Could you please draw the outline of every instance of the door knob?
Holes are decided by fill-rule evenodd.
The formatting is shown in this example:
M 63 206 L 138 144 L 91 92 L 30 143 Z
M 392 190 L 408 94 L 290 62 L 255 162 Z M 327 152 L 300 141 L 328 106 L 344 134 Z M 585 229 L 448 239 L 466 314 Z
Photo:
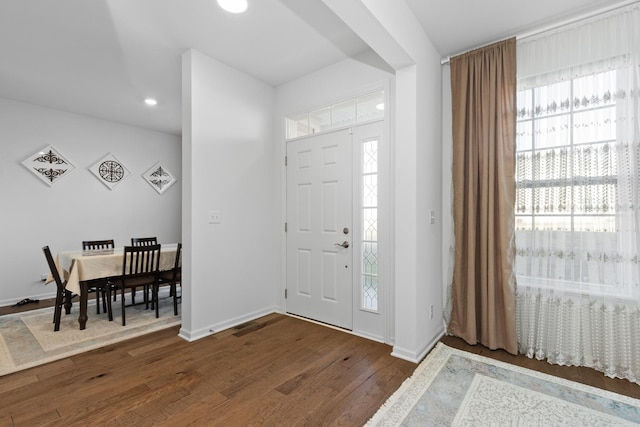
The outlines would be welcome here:
M 348 248 L 349 246 L 349 242 L 347 241 L 342 242 L 344 243 L 335 243 L 335 246 L 340 246 L 344 248 Z

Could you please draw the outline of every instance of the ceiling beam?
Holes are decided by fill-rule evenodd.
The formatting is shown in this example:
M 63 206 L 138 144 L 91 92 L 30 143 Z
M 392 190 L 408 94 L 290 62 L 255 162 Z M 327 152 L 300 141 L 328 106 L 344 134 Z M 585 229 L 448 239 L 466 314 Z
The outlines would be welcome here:
M 416 62 L 382 23 L 371 9 L 361 0 L 322 0 L 325 4 L 328 7 L 339 17 L 366 43 L 386 62 L 395 70 L 399 70 L 411 65 Z M 394 0 L 394 7 L 397 0 Z

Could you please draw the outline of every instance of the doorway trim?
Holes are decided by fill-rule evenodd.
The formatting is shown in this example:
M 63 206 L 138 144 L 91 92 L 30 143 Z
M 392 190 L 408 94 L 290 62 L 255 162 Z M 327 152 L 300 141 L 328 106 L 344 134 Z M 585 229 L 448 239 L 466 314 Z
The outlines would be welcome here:
M 376 122 L 382 122 L 382 140 L 379 147 L 379 172 L 378 176 L 379 244 L 379 313 L 382 325 L 379 331 L 370 331 L 363 327 L 360 313 L 365 311 L 360 309 L 360 293 L 356 291 L 356 282 L 359 287 L 359 275 L 361 267 L 352 270 L 356 281 L 353 288 L 353 329 L 350 333 L 369 339 L 393 345 L 395 340 L 395 287 L 393 281 L 394 276 L 393 247 L 393 195 L 391 191 L 393 175 L 392 164 L 392 142 L 390 138 L 392 125 L 389 112 L 393 110 L 389 79 L 359 90 L 355 97 L 378 90 L 384 91 L 384 118 L 335 129 L 326 132 L 338 131 L 347 128 L 354 128 Z M 282 200 L 281 211 L 282 265 L 281 269 L 283 278 L 279 293 L 279 302 L 283 312 L 286 312 L 285 292 L 287 279 L 287 253 L 285 227 L 287 212 L 287 200 L 286 189 L 287 181 L 285 161 L 287 139 L 284 132 L 281 144 L 283 157 L 280 163 L 282 176 L 281 188 Z M 358 173 L 353 174 L 358 183 L 361 178 Z M 283 114 L 281 123 L 283 127 L 287 116 Z M 354 171 L 360 171 L 360 158 Z M 299 139 L 311 137 L 316 135 L 309 135 L 291 139 Z M 359 214 L 360 210 L 353 209 L 354 215 Z M 357 261 L 354 256 L 354 264 L 359 263 L 359 255 Z M 354 209 L 357 203 L 354 196 Z M 314 110 L 315 106 L 306 110 Z M 354 157 L 354 167 L 356 161 Z

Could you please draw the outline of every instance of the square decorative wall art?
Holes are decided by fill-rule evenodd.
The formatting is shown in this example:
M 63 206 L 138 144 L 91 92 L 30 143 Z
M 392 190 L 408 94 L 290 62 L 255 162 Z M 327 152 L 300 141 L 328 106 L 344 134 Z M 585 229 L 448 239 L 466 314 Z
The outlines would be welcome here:
M 160 162 L 158 162 L 142 175 L 145 180 L 160 194 L 161 194 L 177 181 L 175 175 L 170 171 Z
M 57 150 L 53 146 L 49 145 L 43 149 L 38 151 L 22 162 L 22 164 L 44 182 L 50 186 L 56 183 L 60 179 L 66 176 L 75 169 L 74 165 Z
M 89 169 L 99 180 L 111 190 L 130 176 L 130 172 L 113 154 L 108 154 L 92 166 Z

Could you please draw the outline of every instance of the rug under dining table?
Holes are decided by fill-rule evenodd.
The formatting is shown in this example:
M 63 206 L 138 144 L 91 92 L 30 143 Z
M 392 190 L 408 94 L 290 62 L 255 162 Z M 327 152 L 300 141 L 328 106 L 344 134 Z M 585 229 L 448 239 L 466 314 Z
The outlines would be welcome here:
M 89 304 L 89 318 L 86 329 L 80 331 L 78 321 L 78 303 L 74 303 L 71 314 L 65 315 L 63 310 L 60 331 L 53 332 L 53 307 L 0 316 L 0 376 L 60 359 L 149 333 L 181 324 L 180 305 L 177 317 L 173 312 L 173 297 L 162 297 L 159 301 L 159 318 L 155 318 L 155 310 L 147 310 L 144 305 L 126 307 L 126 326 L 122 327 L 120 301 L 113 303 L 113 321 L 109 322 L 106 314 L 96 314 L 95 305 Z

